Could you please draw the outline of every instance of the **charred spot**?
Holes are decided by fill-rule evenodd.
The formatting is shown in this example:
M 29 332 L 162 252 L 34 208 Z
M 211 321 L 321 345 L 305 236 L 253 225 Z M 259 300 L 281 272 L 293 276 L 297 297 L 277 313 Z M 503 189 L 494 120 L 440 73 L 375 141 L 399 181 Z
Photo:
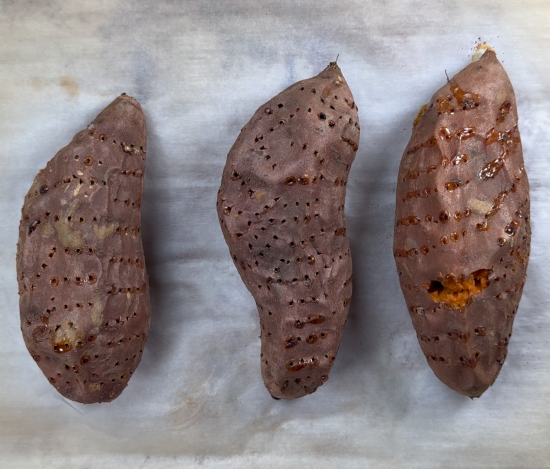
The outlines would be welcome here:
M 428 289 L 428 293 L 441 292 L 443 291 L 445 287 L 444 288 L 443 284 L 438 281 L 431 281 Z

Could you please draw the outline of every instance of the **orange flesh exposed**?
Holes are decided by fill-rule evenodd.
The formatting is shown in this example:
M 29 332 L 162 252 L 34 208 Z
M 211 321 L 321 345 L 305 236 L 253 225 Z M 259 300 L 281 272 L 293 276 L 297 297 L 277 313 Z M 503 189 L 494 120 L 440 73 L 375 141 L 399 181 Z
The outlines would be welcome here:
M 421 118 L 424 114 L 428 106 L 428 104 L 423 104 L 425 105 L 422 105 L 413 123 L 413 127 L 416 127 Z
M 442 303 L 450 309 L 463 309 L 471 300 L 474 295 L 479 293 L 487 287 L 490 282 L 488 278 L 490 272 L 485 269 L 481 269 L 470 274 L 469 278 L 465 278 L 457 279 L 451 274 L 432 282 L 429 284 L 423 284 L 433 301 L 437 303 Z

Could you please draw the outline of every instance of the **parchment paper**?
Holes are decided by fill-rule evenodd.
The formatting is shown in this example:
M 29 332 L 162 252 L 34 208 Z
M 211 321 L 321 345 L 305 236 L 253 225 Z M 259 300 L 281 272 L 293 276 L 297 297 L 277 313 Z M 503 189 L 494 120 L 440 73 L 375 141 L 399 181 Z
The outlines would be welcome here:
M 218 1 L 121 0 L 75 1 L 0 0 L 0 304 L 0 466 L 8 468 L 125 468 L 366 467 L 425 468 L 550 468 L 550 325 L 548 233 L 550 226 L 549 177 L 550 77 L 550 5 L 546 0 L 433 2 L 408 0 L 274 1 L 240 0 Z M 527 283 L 517 316 L 507 360 L 495 385 L 479 399 L 471 400 L 453 392 L 435 378 L 420 350 L 400 289 L 392 253 L 395 186 L 399 162 L 418 110 L 447 79 L 468 63 L 476 41 L 487 41 L 497 52 L 516 90 L 525 162 L 531 184 L 533 241 Z M 214 202 L 226 156 L 241 129 L 259 105 L 297 80 L 315 75 L 339 55 L 338 62 L 357 101 L 362 129 L 360 147 L 349 179 L 346 212 L 354 266 L 354 292 L 348 322 L 330 380 L 314 394 L 295 401 L 273 401 L 261 381 L 259 362 L 259 323 L 255 305 L 232 263 L 217 221 Z M 64 399 L 49 384 L 25 349 L 20 330 L 14 258 L 22 200 L 38 170 L 102 109 L 123 91 L 139 99 L 146 113 L 148 129 L 148 157 L 143 208 L 143 233 L 152 294 L 153 320 L 143 359 L 125 392 L 112 403 L 83 406 Z

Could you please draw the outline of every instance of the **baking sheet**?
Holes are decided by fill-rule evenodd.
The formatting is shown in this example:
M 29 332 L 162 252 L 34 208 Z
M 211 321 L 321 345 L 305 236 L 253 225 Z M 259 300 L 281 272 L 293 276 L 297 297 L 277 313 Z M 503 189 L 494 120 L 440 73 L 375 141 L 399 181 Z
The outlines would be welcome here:
M 550 396 L 550 346 L 549 257 L 545 236 L 550 226 L 549 179 L 550 77 L 550 4 L 543 0 L 495 2 L 359 1 L 142 1 L 48 2 L 0 0 L 0 237 L 2 325 L 0 332 L 0 457 L 2 467 L 142 468 L 201 467 L 285 467 L 304 463 L 319 468 L 344 467 L 549 468 Z M 392 254 L 394 191 L 399 162 L 418 110 L 445 81 L 468 63 L 475 43 L 484 40 L 495 48 L 516 90 L 525 162 L 531 183 L 533 242 L 528 277 L 505 364 L 495 385 L 479 399 L 471 400 L 454 393 L 436 379 L 422 355 L 401 294 Z M 243 126 L 259 105 L 297 80 L 315 75 L 339 55 L 338 61 L 358 104 L 362 129 L 360 148 L 349 178 L 346 214 L 354 264 L 354 293 L 347 326 L 330 380 L 314 394 L 295 401 L 273 401 L 263 386 L 259 366 L 259 323 L 254 302 L 235 270 L 217 222 L 215 199 L 226 154 Z M 142 361 L 124 393 L 113 403 L 83 406 L 64 399 L 48 383 L 25 349 L 19 329 L 15 250 L 22 200 L 39 168 L 122 91 L 141 101 L 148 120 L 148 157 L 143 208 L 143 233 L 152 295 L 153 321 Z

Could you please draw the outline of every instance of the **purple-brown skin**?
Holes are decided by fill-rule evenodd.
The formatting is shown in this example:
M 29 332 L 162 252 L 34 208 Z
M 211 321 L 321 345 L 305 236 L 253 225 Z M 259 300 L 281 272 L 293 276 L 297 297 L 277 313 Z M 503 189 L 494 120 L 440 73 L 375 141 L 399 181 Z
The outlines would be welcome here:
M 349 171 L 358 147 L 360 129 L 355 102 L 338 66 L 333 62 L 316 77 L 295 83 L 260 107 L 243 129 L 228 155 L 217 200 L 217 209 L 222 230 L 234 262 L 243 281 L 254 297 L 259 312 L 261 329 L 261 370 L 265 385 L 273 398 L 294 399 L 313 392 L 326 381 L 336 356 L 347 315 L 352 291 L 352 265 L 344 218 L 345 194 Z
M 150 308 L 149 289 L 141 237 L 141 205 L 145 167 L 146 139 L 145 118 L 140 105 L 135 99 L 123 94 L 102 111 L 88 127 L 77 134 L 69 145 L 59 151 L 37 175 L 24 201 L 17 253 L 17 276 L 19 285 L 21 326 L 25 343 L 30 353 L 51 384 L 66 398 L 83 403 L 107 402 L 119 396 L 139 363 L 150 325 Z
M 530 249 L 529 186 L 523 160 L 515 97 L 511 83 L 493 51 L 488 50 L 438 90 L 416 120 L 412 136 L 402 158 L 397 185 L 394 253 L 402 290 L 423 352 L 437 377 L 457 393 L 478 398 L 495 380 L 505 360 L 513 323 L 524 285 Z

